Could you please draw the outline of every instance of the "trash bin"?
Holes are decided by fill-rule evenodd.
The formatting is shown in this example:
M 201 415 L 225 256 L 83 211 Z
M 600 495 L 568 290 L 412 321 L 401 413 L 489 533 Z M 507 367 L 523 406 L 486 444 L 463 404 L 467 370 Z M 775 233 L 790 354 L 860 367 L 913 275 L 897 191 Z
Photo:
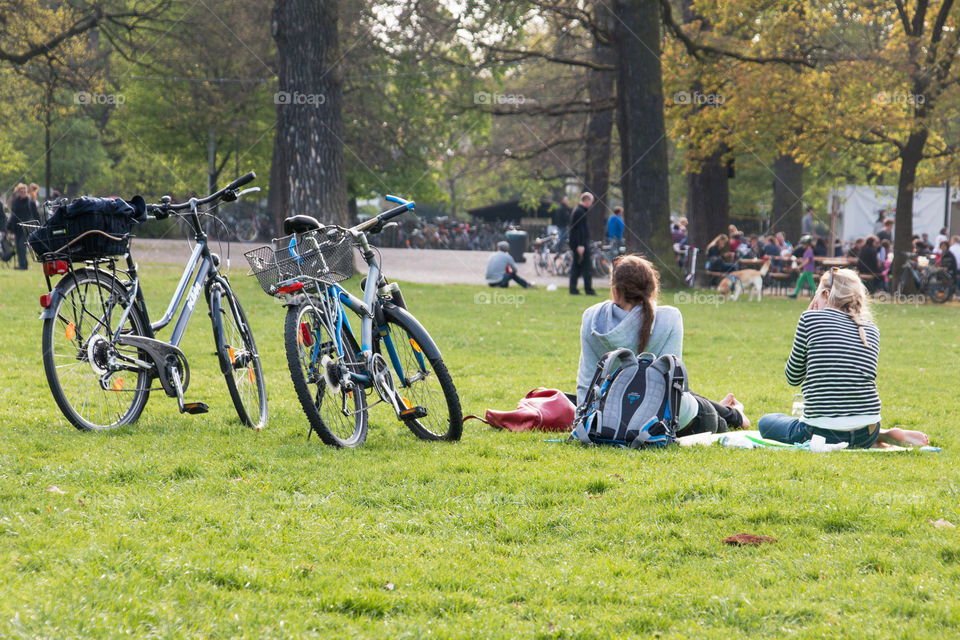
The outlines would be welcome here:
M 506 231 L 506 238 L 509 245 L 509 252 L 516 262 L 520 263 L 525 262 L 524 253 L 526 249 L 528 233 L 523 230 L 514 229 Z

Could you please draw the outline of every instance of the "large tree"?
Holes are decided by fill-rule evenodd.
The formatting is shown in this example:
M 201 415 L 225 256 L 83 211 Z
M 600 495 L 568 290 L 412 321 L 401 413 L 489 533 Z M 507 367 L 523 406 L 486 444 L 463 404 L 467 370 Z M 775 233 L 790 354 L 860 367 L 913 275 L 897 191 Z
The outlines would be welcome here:
M 271 29 L 277 48 L 278 91 L 276 95 L 277 121 L 270 181 L 269 208 L 277 220 L 296 214 L 313 215 L 324 222 L 350 225 L 347 201 L 347 185 L 343 156 L 342 86 L 341 51 L 339 44 L 339 0 L 276 0 L 273 11 Z

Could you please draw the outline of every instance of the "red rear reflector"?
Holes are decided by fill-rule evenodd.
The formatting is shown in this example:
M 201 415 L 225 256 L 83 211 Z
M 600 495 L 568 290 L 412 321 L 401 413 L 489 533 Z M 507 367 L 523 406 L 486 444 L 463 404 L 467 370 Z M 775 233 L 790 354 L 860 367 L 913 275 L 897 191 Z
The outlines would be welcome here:
M 309 324 L 306 322 L 302 322 L 300 326 L 301 330 L 302 343 L 306 346 L 312 346 L 313 340 Z
M 290 284 L 284 285 L 278 288 L 278 293 L 283 294 L 288 294 L 297 291 L 301 290 L 304 286 L 302 282 L 295 282 Z
M 67 261 L 49 261 L 43 263 L 43 271 L 46 276 L 50 276 L 58 274 L 66 274 L 70 266 Z
M 43 308 L 48 308 L 51 303 L 51 294 L 45 294 L 40 296 L 40 303 Z

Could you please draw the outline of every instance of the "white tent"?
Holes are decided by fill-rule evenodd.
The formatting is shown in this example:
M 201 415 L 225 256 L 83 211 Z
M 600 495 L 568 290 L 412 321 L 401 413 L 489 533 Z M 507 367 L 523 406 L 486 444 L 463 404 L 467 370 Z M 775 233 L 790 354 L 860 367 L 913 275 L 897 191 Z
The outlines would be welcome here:
M 888 217 L 893 217 L 896 204 L 897 187 L 848 185 L 838 190 L 832 190 L 828 202 L 832 202 L 832 195 L 840 196 L 840 214 L 838 224 L 838 236 L 845 242 L 851 242 L 857 238 L 874 234 L 879 211 L 883 209 Z M 928 234 L 932 242 L 944 226 L 944 218 L 946 191 L 943 187 L 919 188 L 914 194 L 913 213 L 913 233 L 917 235 Z M 954 188 L 950 194 L 951 203 L 958 201 L 958 193 Z

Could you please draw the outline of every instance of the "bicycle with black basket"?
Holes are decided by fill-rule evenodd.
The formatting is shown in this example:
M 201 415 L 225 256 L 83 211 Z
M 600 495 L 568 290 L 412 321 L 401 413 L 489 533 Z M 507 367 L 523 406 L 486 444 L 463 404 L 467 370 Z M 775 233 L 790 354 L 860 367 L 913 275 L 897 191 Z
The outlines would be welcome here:
M 145 406 L 155 378 L 167 396 L 176 399 L 181 413 L 198 414 L 208 412 L 207 404 L 183 400 L 191 379 L 188 360 L 179 347 L 201 293 L 208 303 L 218 361 L 240 421 L 258 431 L 267 423 L 267 399 L 260 359 L 247 318 L 226 276 L 219 271 L 220 259 L 211 249 L 200 216 L 213 216 L 204 207 L 235 199 L 258 188 L 237 191 L 256 177 L 252 171 L 216 192 L 175 206 L 166 195 L 159 204 L 147 205 L 140 196 L 115 205 L 122 213 L 94 215 L 62 200 L 57 213 L 31 235 L 31 249 L 43 266 L 49 292 L 41 297 L 43 328 L 43 364 L 54 399 L 65 417 L 80 430 L 105 430 L 137 421 Z M 162 319 L 151 323 L 136 265 L 130 253 L 133 221 L 165 218 L 171 215 L 187 221 L 196 244 Z M 179 305 L 183 304 L 168 341 L 157 339 L 156 333 L 171 323 Z M 64 276 L 51 288 L 51 276 Z
M 398 420 L 402 422 L 418 437 L 425 440 L 459 440 L 462 433 L 462 414 L 457 391 L 437 345 L 422 324 L 409 312 L 399 286 L 383 277 L 378 251 L 370 244 L 367 235 L 382 232 L 389 220 L 413 209 L 415 204 L 390 195 L 386 198 L 398 206 L 351 228 L 320 224 L 315 218 L 301 214 L 284 220 L 283 229 L 286 236 L 245 254 L 252 270 L 266 294 L 282 299 L 287 309 L 284 334 L 287 359 L 294 387 L 310 426 L 326 444 L 337 447 L 357 447 L 367 439 L 368 409 L 381 401 L 391 406 Z M 354 250 L 358 249 L 369 269 L 360 284 L 362 299 L 353 296 L 338 284 L 354 275 Z M 359 343 L 345 311 L 356 313 L 360 320 Z M 379 398 L 374 403 L 367 402 L 372 391 Z

